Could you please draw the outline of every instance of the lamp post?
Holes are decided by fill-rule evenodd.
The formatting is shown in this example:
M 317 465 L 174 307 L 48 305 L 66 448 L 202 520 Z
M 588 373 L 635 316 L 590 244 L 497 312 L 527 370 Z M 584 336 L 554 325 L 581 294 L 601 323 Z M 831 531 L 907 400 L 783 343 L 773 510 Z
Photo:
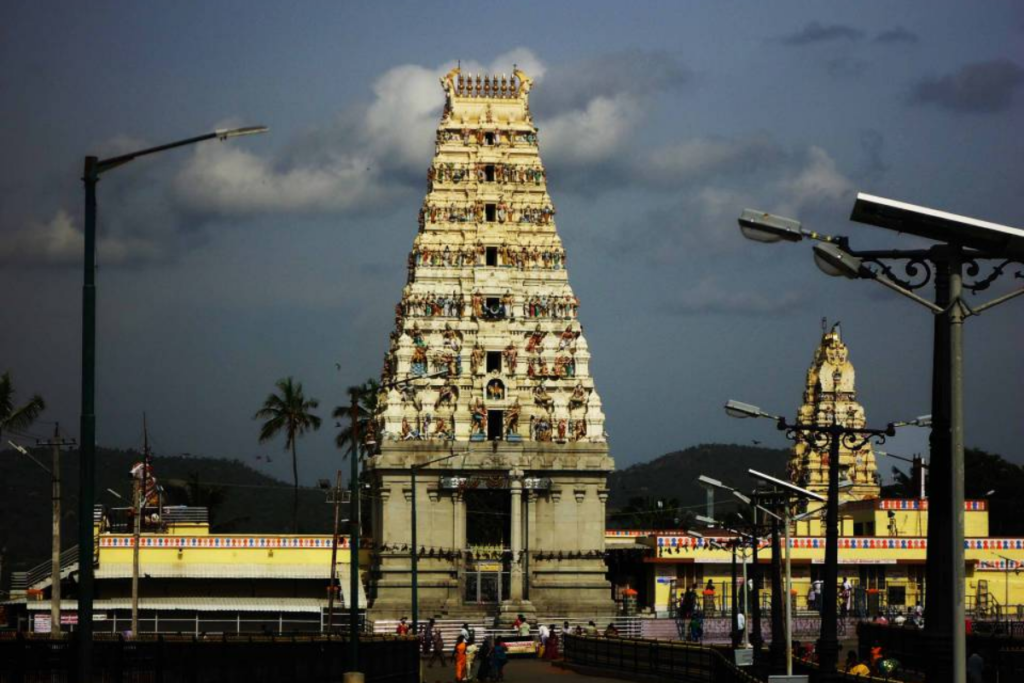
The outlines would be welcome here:
M 95 500 L 95 420 L 96 292 L 95 276 L 96 266 L 96 187 L 101 174 L 141 157 L 217 138 L 223 140 L 236 137 L 267 132 L 265 125 L 241 128 L 217 130 L 210 133 L 102 160 L 95 156 L 87 156 L 84 160 L 83 180 L 85 193 L 82 355 L 80 439 L 81 443 L 79 481 L 78 542 L 79 551 L 78 611 L 78 674 L 81 681 L 91 681 L 94 583 L 93 507 Z
M 823 594 L 823 611 L 818 649 L 820 669 L 826 680 L 835 673 L 838 662 L 839 646 L 837 628 L 838 532 L 839 457 L 841 445 L 855 452 L 873 440 L 883 444 L 887 437 L 893 437 L 897 426 L 912 423 L 890 423 L 885 429 L 857 428 L 844 426 L 838 422 L 834 415 L 832 421 L 823 425 L 815 424 L 790 423 L 783 417 L 768 414 L 756 406 L 736 401 L 729 401 L 726 405 L 726 411 L 731 417 L 744 418 L 754 417 L 772 419 L 780 431 L 784 431 L 790 440 L 805 440 L 817 450 L 828 448 L 828 488 L 826 522 L 825 579 Z M 782 485 L 786 488 L 800 488 L 786 482 L 761 474 L 770 483 Z M 785 598 L 788 606 L 791 599 L 788 593 Z M 922 422 L 924 418 L 918 418 L 914 423 Z M 787 514 L 787 544 L 788 548 L 788 518 Z
M 926 249 L 906 250 L 854 251 L 846 237 L 821 235 L 805 229 L 798 221 L 747 209 L 738 220 L 745 237 L 760 242 L 799 241 L 806 237 L 821 242 L 814 247 L 815 262 L 827 275 L 871 279 L 929 309 L 935 315 L 933 332 L 932 409 L 934 424 L 930 439 L 931 503 L 929 513 L 926 577 L 928 617 L 925 628 L 931 654 L 929 680 L 961 683 L 966 680 L 964 528 L 963 330 L 965 320 L 1024 293 L 1022 287 L 972 308 L 964 299 L 963 289 L 976 293 L 987 289 L 1013 264 L 1024 264 L 1024 230 L 1005 226 L 880 197 L 859 193 L 850 220 L 920 237 L 938 243 Z M 935 279 L 934 302 L 912 293 Z M 902 261 L 906 279 L 896 275 L 889 261 Z M 982 261 L 996 262 L 987 276 L 979 277 Z M 973 280 L 964 282 L 964 274 Z

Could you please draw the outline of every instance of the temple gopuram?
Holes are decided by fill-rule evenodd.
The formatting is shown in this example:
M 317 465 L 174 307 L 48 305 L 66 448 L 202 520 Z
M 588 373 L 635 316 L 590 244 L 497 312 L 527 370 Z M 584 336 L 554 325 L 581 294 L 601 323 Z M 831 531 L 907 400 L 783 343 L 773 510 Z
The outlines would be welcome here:
M 610 613 L 614 608 L 604 560 L 605 479 L 614 466 L 606 443 L 602 405 L 589 370 L 590 353 L 579 319 L 579 302 L 568 282 L 566 254 L 557 232 L 529 102 L 532 80 L 517 68 L 511 76 L 467 76 L 455 68 L 441 80 L 445 101 L 416 236 L 408 260 L 408 280 L 399 302 L 383 368 L 377 418 L 379 452 L 366 463 L 374 502 L 371 525 L 376 547 L 372 565 L 373 617 L 394 617 L 410 611 L 412 553 L 417 553 L 420 614 L 591 614 Z M 416 491 L 411 488 L 411 471 L 417 467 Z M 414 548 L 410 525 L 416 524 L 417 539 Z M 418 513 L 411 518 L 414 494 Z

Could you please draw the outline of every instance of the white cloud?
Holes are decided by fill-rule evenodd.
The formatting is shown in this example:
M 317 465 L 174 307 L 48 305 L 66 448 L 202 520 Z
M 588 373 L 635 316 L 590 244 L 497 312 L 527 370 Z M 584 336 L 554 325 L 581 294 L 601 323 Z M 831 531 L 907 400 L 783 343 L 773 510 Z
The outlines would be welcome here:
M 58 210 L 52 219 L 44 223 L 35 223 L 4 237 L 0 242 L 0 263 L 16 265 L 48 265 L 65 266 L 82 264 L 84 248 L 84 233 L 67 211 Z M 157 260 L 162 256 L 160 245 L 155 241 L 137 237 L 100 234 L 97 243 L 97 259 L 101 264 L 122 265 L 140 261 Z
M 543 157 L 546 162 L 564 165 L 577 165 L 588 164 L 612 158 L 619 152 L 628 135 L 642 117 L 642 110 L 638 103 L 626 94 L 613 97 L 598 97 L 592 100 L 581 110 L 570 110 L 542 124 L 539 136 Z

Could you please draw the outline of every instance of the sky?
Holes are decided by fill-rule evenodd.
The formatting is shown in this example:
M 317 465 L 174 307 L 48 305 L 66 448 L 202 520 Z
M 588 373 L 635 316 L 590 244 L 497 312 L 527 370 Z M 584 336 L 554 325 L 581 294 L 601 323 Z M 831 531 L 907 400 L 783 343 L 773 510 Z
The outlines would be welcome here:
M 21 397 L 40 392 L 49 406 L 29 435 L 46 436 L 56 420 L 65 434 L 77 438 L 80 394 L 83 156 L 109 156 L 234 125 L 268 124 L 269 135 L 211 142 L 133 162 L 103 175 L 99 190 L 97 435 L 102 446 L 139 447 L 145 410 L 155 452 L 237 458 L 273 475 L 291 478 L 283 443 L 258 444 L 254 414 L 279 377 L 294 376 L 319 403 L 324 427 L 299 443 L 301 480 L 309 483 L 341 466 L 330 412 L 351 385 L 378 375 L 416 226 L 443 98 L 437 79 L 460 59 L 465 70 L 510 74 L 515 63 L 536 79 L 531 102 L 557 218 L 604 408 L 612 453 L 620 468 L 702 442 L 786 444 L 768 421 L 730 421 L 721 406 L 732 397 L 790 417 L 800 406 L 806 373 L 825 320 L 841 322 L 869 423 L 878 425 L 930 412 L 932 322 L 929 311 L 871 282 L 831 279 L 814 267 L 809 244 L 760 245 L 741 238 L 735 220 L 746 207 L 792 216 L 818 232 L 847 235 L 860 250 L 920 246 L 921 242 L 848 221 L 855 195 L 861 191 L 1023 228 L 1024 7 L 1018 2 L 758 2 L 276 3 L 250 2 L 93 2 L 5 3 L 0 11 L 0 224 L 0 371 L 11 370 Z M 970 319 L 965 329 L 966 442 L 1024 463 L 1023 300 Z M 883 447 L 905 455 L 926 451 L 927 432 L 913 429 Z M 972 300 L 981 302 L 1021 284 L 1010 275 Z

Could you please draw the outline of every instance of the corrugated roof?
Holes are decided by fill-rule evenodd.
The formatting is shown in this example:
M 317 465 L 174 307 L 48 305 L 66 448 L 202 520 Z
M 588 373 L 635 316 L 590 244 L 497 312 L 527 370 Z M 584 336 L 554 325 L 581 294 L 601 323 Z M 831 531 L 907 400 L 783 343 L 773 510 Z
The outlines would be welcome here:
M 328 580 L 330 572 L 329 565 L 259 563 L 255 564 L 199 563 L 150 563 L 143 563 L 140 573 L 151 578 L 220 579 L 293 579 L 297 578 L 320 579 Z M 104 579 L 130 578 L 132 574 L 132 565 L 128 563 L 104 563 L 95 570 L 95 579 Z
M 327 600 L 314 598 L 235 598 L 198 596 L 194 597 L 160 598 L 140 598 L 139 605 L 141 610 L 152 610 L 171 611 L 175 610 L 192 611 L 257 612 L 318 613 L 327 606 Z M 112 610 L 131 610 L 131 598 L 96 599 L 94 606 L 95 611 Z M 50 611 L 50 601 L 27 602 L 27 609 L 35 611 Z M 61 610 L 73 612 L 77 610 L 77 603 L 73 600 L 61 600 Z

